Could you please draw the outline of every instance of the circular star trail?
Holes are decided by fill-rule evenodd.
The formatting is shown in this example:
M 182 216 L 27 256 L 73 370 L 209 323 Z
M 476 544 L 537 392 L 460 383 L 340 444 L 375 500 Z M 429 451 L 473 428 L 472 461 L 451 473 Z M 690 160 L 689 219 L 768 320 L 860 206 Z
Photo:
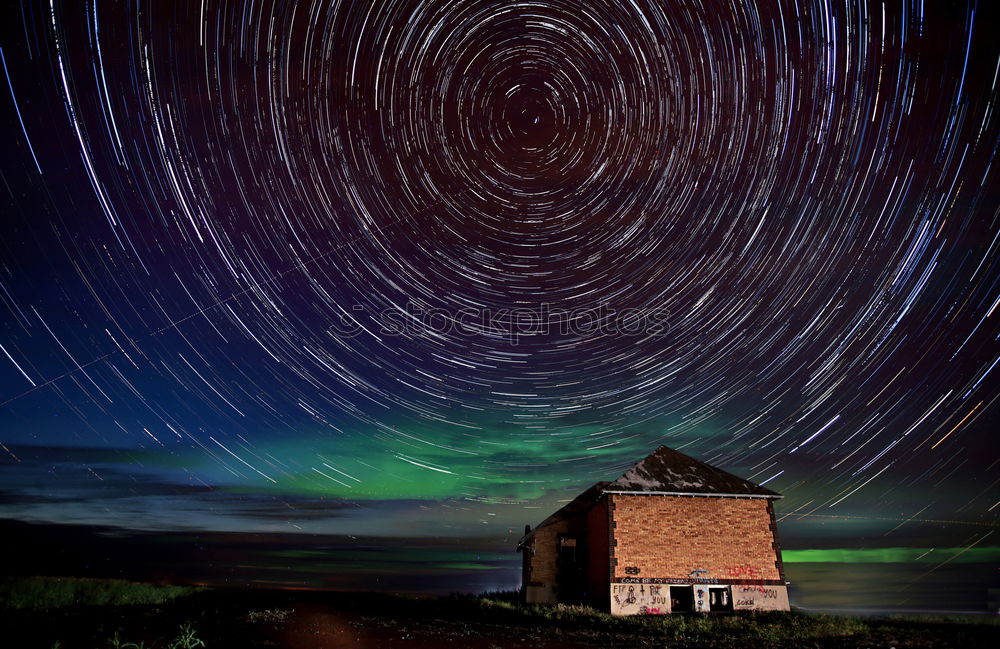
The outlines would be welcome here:
M 995 506 L 997 470 L 988 422 L 996 417 L 998 267 L 995 15 L 975 4 L 940 7 L 922 3 L 645 1 L 617 2 L 364 1 L 360 2 L 55 3 L 7 9 L 4 31 L 5 211 L 10 214 L 2 247 L 3 443 L 146 449 L 160 460 L 144 460 L 189 480 L 350 497 L 533 499 L 548 489 L 608 478 L 661 443 L 679 447 L 820 507 L 961 476 L 981 481 L 978 489 L 955 492 L 945 505 L 982 518 Z M 122 472 L 151 470 L 137 458 L 119 462 Z

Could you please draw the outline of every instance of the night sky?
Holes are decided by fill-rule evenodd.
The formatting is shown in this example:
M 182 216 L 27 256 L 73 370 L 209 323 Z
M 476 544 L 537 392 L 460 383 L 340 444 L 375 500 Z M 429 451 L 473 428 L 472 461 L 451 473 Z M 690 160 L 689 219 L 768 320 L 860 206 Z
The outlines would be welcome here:
M 1000 564 L 1000 455 L 997 444 L 1000 346 L 1000 186 L 997 179 L 999 29 L 995 3 L 671 0 L 614 2 L 436 0 L 125 2 L 4 2 L 2 21 L 0 252 L 0 517 L 12 524 L 72 525 L 114 534 L 262 540 L 293 565 L 317 539 L 339 539 L 321 557 L 351 557 L 350 539 L 386 547 L 430 575 L 491 574 L 478 584 L 517 587 L 516 538 L 595 480 L 613 479 L 662 443 L 785 494 L 777 508 L 786 560 L 919 565 L 913 585 L 965 561 Z M 235 582 L 271 580 L 247 559 Z M 355 582 L 372 586 L 370 565 L 358 559 Z

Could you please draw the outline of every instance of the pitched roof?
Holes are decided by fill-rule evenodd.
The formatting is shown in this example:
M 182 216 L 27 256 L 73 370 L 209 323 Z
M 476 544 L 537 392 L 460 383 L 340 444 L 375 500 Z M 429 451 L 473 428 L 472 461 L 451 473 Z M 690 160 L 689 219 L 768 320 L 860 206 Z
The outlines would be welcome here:
M 612 482 L 597 482 L 544 520 L 522 537 L 517 544 L 519 550 L 536 531 L 553 523 L 585 512 L 606 493 L 664 494 L 673 495 L 756 497 L 761 498 L 782 498 L 778 493 L 695 459 L 665 446 L 660 446 L 651 454 L 637 463 L 618 479 Z
M 665 446 L 661 446 L 635 465 L 619 478 L 605 487 L 604 492 L 664 493 L 671 494 L 749 496 L 781 498 L 776 492 L 704 463 Z

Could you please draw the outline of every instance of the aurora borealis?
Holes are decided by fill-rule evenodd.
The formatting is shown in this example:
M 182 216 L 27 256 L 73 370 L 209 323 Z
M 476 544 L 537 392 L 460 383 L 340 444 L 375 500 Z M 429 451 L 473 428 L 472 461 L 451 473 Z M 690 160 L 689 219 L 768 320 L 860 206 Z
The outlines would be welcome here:
M 84 525 L 150 532 L 309 535 L 468 543 L 509 553 L 522 530 L 596 480 L 613 479 L 661 443 L 784 493 L 776 508 L 788 550 L 834 551 L 832 561 L 852 562 L 878 549 L 906 563 L 928 550 L 996 561 L 1000 471 L 996 432 L 1000 273 L 997 14 L 991 3 L 670 0 L 615 2 L 437 0 L 124 2 L 50 2 L 5 4 L 2 37 L 4 135 L 0 253 L 0 517 L 23 522 Z M 480 550 L 444 563 L 479 567 Z

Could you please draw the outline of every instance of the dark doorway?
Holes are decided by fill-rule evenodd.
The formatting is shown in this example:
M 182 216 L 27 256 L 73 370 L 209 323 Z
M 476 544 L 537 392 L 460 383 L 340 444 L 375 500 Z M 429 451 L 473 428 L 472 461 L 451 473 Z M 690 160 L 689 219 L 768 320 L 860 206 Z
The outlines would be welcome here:
M 730 587 L 727 586 L 723 587 L 709 587 L 709 603 L 711 611 L 733 611 L 733 604 Z
M 694 598 L 692 586 L 670 586 L 671 608 L 671 612 L 693 612 L 694 608 Z
M 559 546 L 558 550 L 557 573 L 558 600 L 560 603 L 573 604 L 582 603 L 585 595 L 584 589 L 585 579 L 585 555 L 582 540 L 572 536 L 561 536 L 558 540 Z

